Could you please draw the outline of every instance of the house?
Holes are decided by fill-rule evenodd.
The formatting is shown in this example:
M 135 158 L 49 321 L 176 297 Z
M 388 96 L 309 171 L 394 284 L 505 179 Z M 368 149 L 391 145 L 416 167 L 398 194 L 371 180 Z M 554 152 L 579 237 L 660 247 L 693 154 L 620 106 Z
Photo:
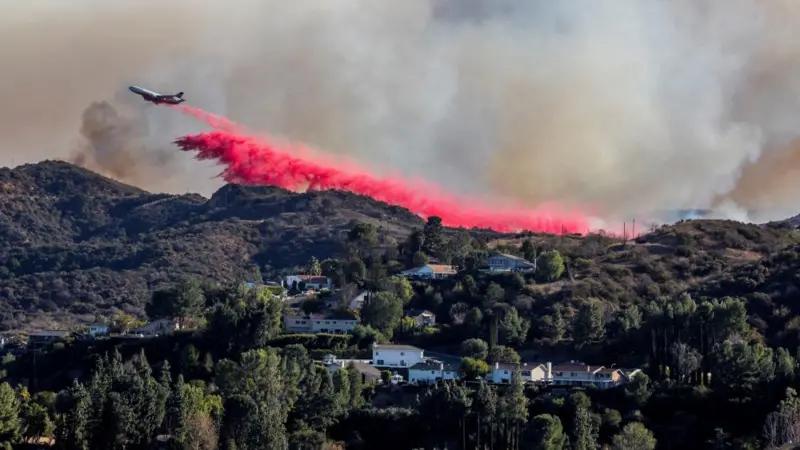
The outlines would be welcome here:
M 109 326 L 104 324 L 92 324 L 88 326 L 87 334 L 92 337 L 105 336 L 109 334 Z
M 552 382 L 554 385 L 567 386 L 590 386 L 605 389 L 624 384 L 626 380 L 621 370 L 614 368 L 606 368 L 603 366 L 592 366 L 577 362 L 572 361 L 568 363 L 555 365 L 552 368 Z
M 378 344 L 373 344 L 372 350 L 373 355 L 372 360 L 372 365 L 376 367 L 389 367 L 402 368 L 411 367 L 421 362 L 425 361 L 424 354 L 424 350 L 408 345 Z
M 436 264 L 428 264 L 408 270 L 402 272 L 401 275 L 408 278 L 419 279 L 443 279 L 455 275 L 457 272 L 454 266 L 450 265 Z
M 369 384 L 379 383 L 381 379 L 381 371 L 370 365 L 370 360 L 337 359 L 335 355 L 326 355 L 323 359 L 323 364 L 330 373 L 332 374 L 339 370 L 352 366 L 361 375 L 362 383 Z
M 412 310 L 408 312 L 407 316 L 413 318 L 417 327 L 421 328 L 429 326 L 434 326 L 436 323 L 436 315 L 430 311 L 426 310 Z
M 32 332 L 28 336 L 28 345 L 31 347 L 40 347 L 48 345 L 55 342 L 64 341 L 71 334 L 67 331 L 55 330 L 47 330 L 43 331 Z
M 520 377 L 524 383 L 545 383 L 549 382 L 552 376 L 552 367 L 551 363 L 540 363 L 524 362 L 521 364 L 495 363 L 487 375 L 487 379 L 494 384 L 500 384 L 509 383 L 515 370 L 519 369 Z
M 363 291 L 348 301 L 348 309 L 351 311 L 360 311 L 362 308 L 369 295 L 369 291 Z
M 408 379 L 411 384 L 432 384 L 442 380 L 454 380 L 459 378 L 459 366 L 451 363 L 448 363 L 434 359 L 426 359 L 425 361 L 415 364 L 408 369 Z
M 536 270 L 536 264 L 525 259 L 514 255 L 502 253 L 488 257 L 488 272 L 530 272 Z
M 329 315 L 317 314 L 308 314 L 310 315 L 288 313 L 284 315 L 284 327 L 287 332 L 292 333 L 332 333 L 343 334 L 351 332 L 359 322 L 355 317 L 337 317 Z
M 286 289 L 307 290 L 314 289 L 312 290 L 332 289 L 332 282 L 330 278 L 324 276 L 308 275 L 298 274 L 300 275 L 290 275 L 285 277 L 283 284 Z
M 180 325 L 176 320 L 172 319 L 157 319 L 131 331 L 132 334 L 136 335 L 140 335 L 148 337 L 152 337 L 164 335 L 169 335 L 180 330 Z

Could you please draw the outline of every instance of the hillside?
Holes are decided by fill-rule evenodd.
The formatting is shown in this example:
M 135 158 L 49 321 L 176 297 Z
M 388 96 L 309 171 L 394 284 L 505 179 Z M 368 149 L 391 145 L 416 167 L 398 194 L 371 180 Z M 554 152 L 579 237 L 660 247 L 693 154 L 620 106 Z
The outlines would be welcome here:
M 107 317 L 120 310 L 140 315 L 152 290 L 186 276 L 225 283 L 262 277 L 268 279 L 307 263 L 312 255 L 320 259 L 344 256 L 346 235 L 355 223 L 370 223 L 378 227 L 379 247 L 392 250 L 425 223 L 407 210 L 352 194 L 335 191 L 293 193 L 278 188 L 226 185 L 208 199 L 195 194 L 179 195 L 153 194 L 63 162 L 48 161 L 0 171 L 0 329 L 63 327 L 94 321 L 97 315 Z M 625 304 L 640 304 L 685 292 L 701 295 L 747 295 L 769 285 L 772 297 L 786 302 L 797 287 L 785 274 L 800 268 L 795 259 L 798 232 L 786 222 L 761 226 L 727 221 L 693 220 L 662 227 L 626 245 L 609 236 L 512 235 L 473 230 L 466 234 L 449 230 L 451 249 L 444 252 L 454 256 L 464 245 L 478 256 L 494 249 L 516 253 L 527 238 L 540 250 L 557 249 L 566 257 L 567 277 L 555 283 L 528 284 L 524 297 L 536 303 L 537 317 L 557 303 L 572 310 L 587 298 L 601 298 L 612 311 Z M 439 313 L 446 316 L 449 300 L 442 305 Z M 781 321 L 768 316 L 754 321 Z M 742 279 L 751 272 L 749 284 Z
M 296 194 L 278 188 L 226 185 L 208 199 L 198 195 L 153 194 L 109 179 L 64 162 L 49 161 L 0 171 L 0 324 L 1 328 L 62 326 L 94 320 L 96 314 L 108 315 L 119 309 L 138 314 L 153 288 L 187 275 L 223 282 L 257 278 L 259 270 L 268 276 L 307 262 L 312 255 L 323 258 L 341 253 L 343 237 L 355 221 L 378 224 L 383 245 L 393 245 L 423 222 L 410 212 L 355 195 L 333 191 Z

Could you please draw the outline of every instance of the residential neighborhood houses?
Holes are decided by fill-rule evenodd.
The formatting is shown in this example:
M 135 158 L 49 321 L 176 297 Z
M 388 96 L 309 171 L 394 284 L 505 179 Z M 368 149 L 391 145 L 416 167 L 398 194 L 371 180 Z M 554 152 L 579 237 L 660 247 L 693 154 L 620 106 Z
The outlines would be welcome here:
M 622 369 L 600 366 L 594 366 L 574 361 L 562 364 L 525 362 L 518 364 L 495 363 L 485 377 L 486 381 L 496 384 L 506 384 L 510 382 L 514 372 L 518 370 L 523 382 L 559 386 L 593 387 L 599 389 L 606 389 L 622 385 L 630 381 L 640 369 Z M 429 384 L 444 380 L 455 380 L 463 378 L 460 367 L 452 361 L 458 357 L 442 358 L 433 358 L 425 357 L 425 350 L 410 345 L 388 344 L 373 344 L 373 357 L 370 363 L 373 367 L 381 369 L 407 369 L 409 384 Z

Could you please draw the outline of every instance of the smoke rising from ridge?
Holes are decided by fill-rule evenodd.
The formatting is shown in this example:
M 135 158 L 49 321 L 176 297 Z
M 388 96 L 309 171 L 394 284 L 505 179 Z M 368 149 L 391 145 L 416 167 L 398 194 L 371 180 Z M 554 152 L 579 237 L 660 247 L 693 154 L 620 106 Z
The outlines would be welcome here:
M 0 164 L 14 164 L 50 157 L 68 158 L 80 136 L 82 110 L 95 99 L 110 99 L 114 106 L 135 100 L 119 94 L 132 82 L 167 92 L 184 90 L 191 103 L 226 115 L 253 129 L 262 129 L 341 153 L 368 164 L 435 181 L 461 193 L 485 193 L 534 206 L 549 201 L 592 206 L 601 217 L 616 217 L 663 209 L 714 208 L 725 214 L 732 209 L 759 220 L 797 213 L 800 185 L 791 174 L 800 167 L 800 158 L 795 157 L 800 128 L 800 43 L 792 35 L 800 17 L 800 4 L 790 0 L 637 1 L 413 0 L 393 2 L 299 0 L 294 2 L 235 0 L 231 2 L 77 1 L 67 3 L 47 0 L 16 5 L 0 18 L 0 39 L 18 44 L 0 47 L 5 82 L 0 87 Z M 196 131 L 196 124 L 137 103 L 130 119 L 139 127 L 128 146 L 156 150 L 175 136 Z M 216 187 L 213 166 L 196 167 L 184 153 L 170 163 L 171 177 L 136 181 L 150 189 L 211 191 Z

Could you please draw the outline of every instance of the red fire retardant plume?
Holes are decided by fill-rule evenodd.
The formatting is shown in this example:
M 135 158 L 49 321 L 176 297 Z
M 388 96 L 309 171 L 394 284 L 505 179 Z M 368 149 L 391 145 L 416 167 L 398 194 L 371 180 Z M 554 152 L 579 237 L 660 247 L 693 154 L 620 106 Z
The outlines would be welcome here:
M 587 220 L 581 214 L 541 208 L 527 209 L 506 205 L 494 205 L 447 193 L 437 186 L 423 181 L 414 181 L 394 176 L 384 177 L 371 174 L 366 170 L 350 163 L 332 160 L 330 156 L 316 154 L 308 148 L 292 145 L 284 146 L 268 138 L 247 135 L 241 127 L 226 119 L 186 105 L 180 105 L 175 108 L 202 120 L 214 127 L 215 131 L 185 136 L 175 141 L 184 151 L 195 151 L 197 159 L 218 161 L 225 166 L 222 176 L 229 183 L 276 186 L 290 190 L 341 190 L 371 197 L 377 200 L 406 208 L 424 218 L 437 215 L 447 227 L 488 228 L 503 232 L 524 230 L 555 233 L 583 233 L 587 228 Z

